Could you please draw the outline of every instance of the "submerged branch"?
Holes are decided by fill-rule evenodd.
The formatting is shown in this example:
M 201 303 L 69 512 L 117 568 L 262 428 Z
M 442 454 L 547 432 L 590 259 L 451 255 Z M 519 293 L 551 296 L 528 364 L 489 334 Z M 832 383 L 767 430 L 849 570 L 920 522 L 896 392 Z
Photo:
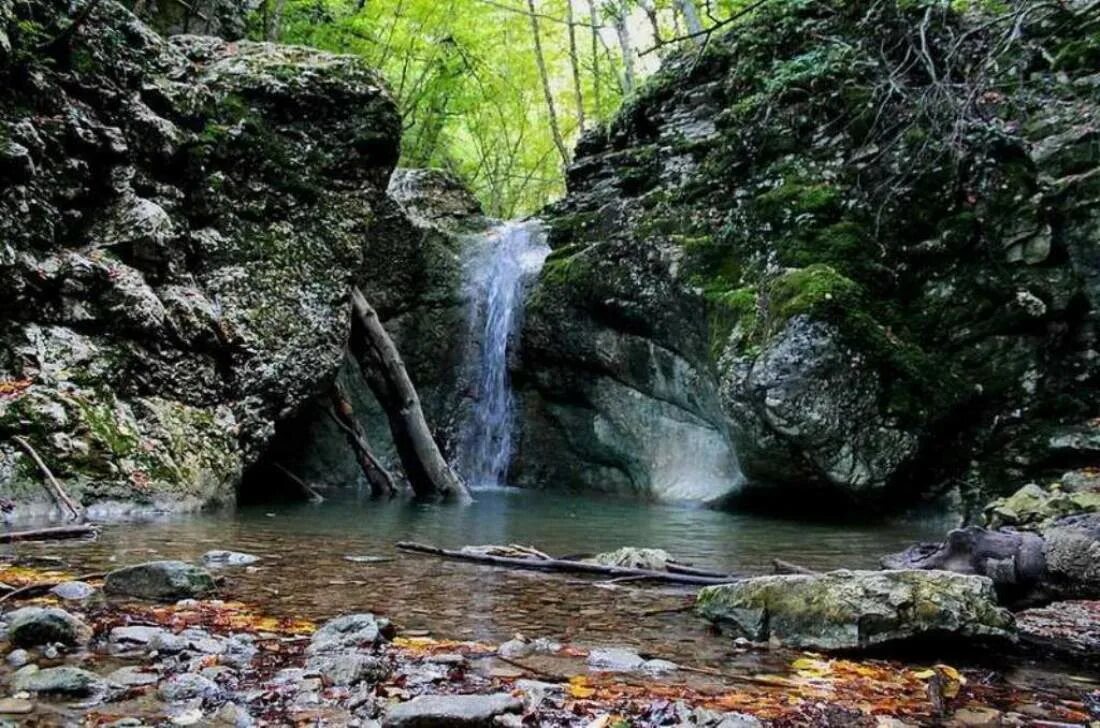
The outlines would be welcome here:
M 727 584 L 738 580 L 737 576 L 704 576 L 597 564 L 585 562 L 556 559 L 528 559 L 496 556 L 444 549 L 433 546 L 411 542 L 398 542 L 395 547 L 401 550 L 478 563 L 505 568 L 559 572 L 585 573 L 616 577 L 643 577 L 649 580 L 694 585 L 710 585 Z

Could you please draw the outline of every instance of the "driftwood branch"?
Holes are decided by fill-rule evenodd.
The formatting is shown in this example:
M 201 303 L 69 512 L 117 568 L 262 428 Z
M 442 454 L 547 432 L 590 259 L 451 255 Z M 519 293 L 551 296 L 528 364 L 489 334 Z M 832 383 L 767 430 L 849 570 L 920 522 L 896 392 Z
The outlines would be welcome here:
M 98 530 L 94 525 L 81 524 L 12 532 L 0 533 L 0 543 L 9 543 L 25 541 L 52 540 L 59 540 L 81 538 L 97 534 Z
M 322 503 L 325 499 L 317 490 L 287 468 L 278 462 L 273 462 L 272 465 L 282 474 L 298 486 L 313 503 Z
M 56 500 L 71 512 L 73 521 L 83 518 L 83 510 L 69 497 L 48 467 L 31 445 L 23 438 L 19 436 L 13 436 L 13 440 L 31 457 L 42 473 Z
M 95 572 L 74 577 L 63 581 L 57 580 L 32 584 L 16 589 L 0 597 L 0 603 L 17 598 L 25 598 L 34 597 L 47 592 L 54 587 L 66 581 L 84 581 L 105 577 L 107 572 Z
M 397 489 L 391 475 L 373 453 L 365 432 L 355 416 L 349 397 L 340 383 L 336 381 L 330 393 L 333 409 L 328 414 L 345 434 L 349 443 L 356 454 L 356 458 L 369 484 L 373 495 L 394 495 Z
M 557 559 L 528 559 L 476 554 L 452 550 L 411 542 L 398 542 L 395 547 L 400 550 L 512 569 L 545 571 L 567 573 L 583 573 L 614 577 L 644 577 L 650 580 L 693 585 L 707 585 L 728 584 L 738 579 L 734 576 L 711 577 L 597 564 Z
M 413 490 L 420 496 L 442 495 L 466 501 L 471 500 L 468 489 L 444 458 L 433 437 L 423 412 L 419 396 L 408 374 L 404 363 L 393 341 L 383 326 L 379 317 L 360 290 L 352 289 L 354 319 L 353 334 L 358 335 L 357 357 L 365 379 L 387 414 L 395 446 Z

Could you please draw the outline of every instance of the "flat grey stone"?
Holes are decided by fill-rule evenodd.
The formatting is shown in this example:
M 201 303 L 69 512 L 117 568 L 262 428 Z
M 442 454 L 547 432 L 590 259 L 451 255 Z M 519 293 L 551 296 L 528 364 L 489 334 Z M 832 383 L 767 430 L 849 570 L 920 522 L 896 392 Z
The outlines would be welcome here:
M 382 721 L 383 728 L 472 728 L 492 725 L 496 716 L 523 711 L 523 700 L 509 694 L 488 695 L 441 695 L 421 696 L 395 706 L 389 709 Z

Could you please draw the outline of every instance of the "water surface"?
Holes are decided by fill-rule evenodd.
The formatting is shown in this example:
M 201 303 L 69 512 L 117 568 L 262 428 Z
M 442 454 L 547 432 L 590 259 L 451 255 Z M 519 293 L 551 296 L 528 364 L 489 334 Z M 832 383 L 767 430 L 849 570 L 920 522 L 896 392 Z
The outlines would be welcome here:
M 942 518 L 909 518 L 876 525 L 809 524 L 694 507 L 504 489 L 476 493 L 477 502 L 469 506 L 360 499 L 350 495 L 317 505 L 293 504 L 242 508 L 235 513 L 181 518 L 156 523 L 107 526 L 96 543 L 19 545 L 19 553 L 61 556 L 79 571 L 92 571 L 159 558 L 198 560 L 205 551 L 216 548 L 240 550 L 264 557 L 257 570 L 227 569 L 226 596 L 259 603 L 272 613 L 322 619 L 344 612 L 366 610 L 389 616 L 405 629 L 426 630 L 438 636 L 499 642 L 518 632 L 590 644 L 632 644 L 652 654 L 698 662 L 718 657 L 724 641 L 708 638 L 708 626 L 686 611 L 672 611 L 685 605 L 690 590 L 672 587 L 644 588 L 634 584 L 602 586 L 590 577 L 512 571 L 397 552 L 393 543 L 408 539 L 454 548 L 469 544 L 527 543 L 553 555 L 595 553 L 629 545 L 664 548 L 681 560 L 703 567 L 741 573 L 767 573 L 774 557 L 817 569 L 875 567 L 880 556 L 916 541 L 940 538 L 949 524 Z M 344 556 L 390 557 L 390 561 L 369 564 L 348 562 Z

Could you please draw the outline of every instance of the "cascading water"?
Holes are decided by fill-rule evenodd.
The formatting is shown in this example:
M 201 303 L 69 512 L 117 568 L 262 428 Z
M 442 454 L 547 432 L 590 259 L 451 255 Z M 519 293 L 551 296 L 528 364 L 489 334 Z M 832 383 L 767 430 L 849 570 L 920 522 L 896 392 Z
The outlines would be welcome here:
M 466 263 L 467 291 L 471 307 L 471 334 L 474 340 L 469 367 L 474 385 L 474 401 L 462 434 L 461 469 L 471 488 L 502 486 L 512 455 L 512 432 L 515 415 L 507 362 L 509 345 L 522 317 L 524 282 L 538 272 L 550 251 L 541 228 L 536 222 L 511 222 L 499 225 L 476 242 Z

